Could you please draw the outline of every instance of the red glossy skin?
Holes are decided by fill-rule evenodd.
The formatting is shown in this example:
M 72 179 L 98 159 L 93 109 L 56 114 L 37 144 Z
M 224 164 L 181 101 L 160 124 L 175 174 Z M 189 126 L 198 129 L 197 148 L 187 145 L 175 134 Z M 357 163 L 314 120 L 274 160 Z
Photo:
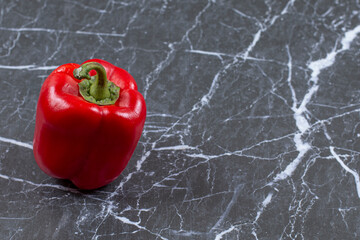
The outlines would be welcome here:
M 132 76 L 126 71 L 100 59 L 92 59 L 85 62 L 97 62 L 103 65 L 107 73 L 108 79 L 120 87 L 120 96 L 114 105 L 101 106 L 85 101 L 80 94 L 78 85 L 80 81 L 73 76 L 73 70 L 81 66 L 73 63 L 63 65 L 54 70 L 45 81 L 41 89 L 37 107 L 36 121 L 33 150 L 36 161 L 39 166 L 44 172 L 53 177 L 70 180 L 78 187 L 82 189 L 94 189 L 105 185 L 117 178 L 127 165 L 134 151 L 142 132 L 146 116 L 146 106 L 143 96 L 138 92 L 136 83 Z

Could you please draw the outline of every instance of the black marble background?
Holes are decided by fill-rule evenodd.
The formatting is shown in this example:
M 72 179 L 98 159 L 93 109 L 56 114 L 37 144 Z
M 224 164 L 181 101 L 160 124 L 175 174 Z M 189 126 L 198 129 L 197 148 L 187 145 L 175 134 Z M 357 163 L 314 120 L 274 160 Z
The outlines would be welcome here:
M 360 69 L 360 1 L 356 0 L 222 1 L 176 1 L 172 0 L 140 1 L 88 1 L 52 0 L 24 1 L 0 0 L 0 239 L 305 239 L 359 239 L 360 233 Z M 54 179 L 44 174 L 35 163 L 32 148 L 36 104 L 41 85 L 51 71 L 60 65 L 71 62 L 80 63 L 91 58 L 101 58 L 127 70 L 133 75 L 147 103 L 148 113 L 143 135 L 128 166 L 116 181 L 98 190 L 87 192 L 80 191 L 67 181 Z

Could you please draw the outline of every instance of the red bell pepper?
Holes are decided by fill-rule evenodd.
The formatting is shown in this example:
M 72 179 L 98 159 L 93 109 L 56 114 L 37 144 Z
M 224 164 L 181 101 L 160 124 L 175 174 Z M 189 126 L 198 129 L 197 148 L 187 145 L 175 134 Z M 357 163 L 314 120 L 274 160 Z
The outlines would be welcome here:
M 142 132 L 146 116 L 146 105 L 143 97 L 137 90 L 137 84 L 131 75 L 126 71 L 100 59 L 91 59 L 80 65 L 71 63 L 60 66 L 50 74 L 42 86 L 38 100 L 33 148 L 36 161 L 40 168 L 49 175 L 58 178 L 71 180 L 79 189 L 93 189 L 101 187 L 111 182 L 120 175 L 128 163 L 134 151 Z

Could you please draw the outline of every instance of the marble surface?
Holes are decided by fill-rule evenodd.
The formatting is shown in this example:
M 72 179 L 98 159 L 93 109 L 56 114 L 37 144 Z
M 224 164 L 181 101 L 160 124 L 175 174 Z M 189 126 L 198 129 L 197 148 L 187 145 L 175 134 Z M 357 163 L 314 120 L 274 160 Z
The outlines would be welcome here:
M 2 0 L 0 6 L 0 231 L 0 239 L 297 239 L 359 239 L 360 233 L 360 50 L 360 4 L 359 0 L 222 1 L 175 1 L 171 0 L 139 1 L 88 1 L 52 0 L 20 1 Z M 32 144 L 38 95 L 43 82 L 56 66 L 71 62 L 80 63 L 91 58 L 101 58 L 127 70 L 133 75 L 147 103 L 148 113 L 143 135 L 128 166 L 116 181 L 100 189 L 86 192 L 76 189 L 70 182 L 49 177 L 40 170 L 33 157 Z

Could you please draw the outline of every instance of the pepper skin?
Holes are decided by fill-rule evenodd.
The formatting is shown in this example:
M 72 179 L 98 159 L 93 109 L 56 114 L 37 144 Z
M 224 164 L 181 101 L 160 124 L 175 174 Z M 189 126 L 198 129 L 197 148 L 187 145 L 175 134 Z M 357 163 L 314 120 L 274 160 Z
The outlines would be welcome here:
M 96 62 L 102 65 L 106 72 L 108 79 L 120 88 L 119 97 L 113 105 L 100 105 L 86 101 L 80 93 L 78 83 L 82 81 L 75 78 L 73 73 L 75 69 L 79 69 L 80 65 L 71 63 L 60 66 L 50 74 L 43 84 L 41 89 L 37 107 L 35 132 L 33 146 L 34 155 L 37 163 L 44 172 L 52 177 L 71 180 L 79 189 L 94 189 L 104 186 L 117 178 L 127 165 L 134 151 L 142 132 L 146 116 L 146 106 L 143 96 L 138 92 L 136 83 L 132 76 L 126 71 L 100 59 L 92 59 L 84 63 Z M 89 75 L 95 75 L 101 73 L 92 69 Z

